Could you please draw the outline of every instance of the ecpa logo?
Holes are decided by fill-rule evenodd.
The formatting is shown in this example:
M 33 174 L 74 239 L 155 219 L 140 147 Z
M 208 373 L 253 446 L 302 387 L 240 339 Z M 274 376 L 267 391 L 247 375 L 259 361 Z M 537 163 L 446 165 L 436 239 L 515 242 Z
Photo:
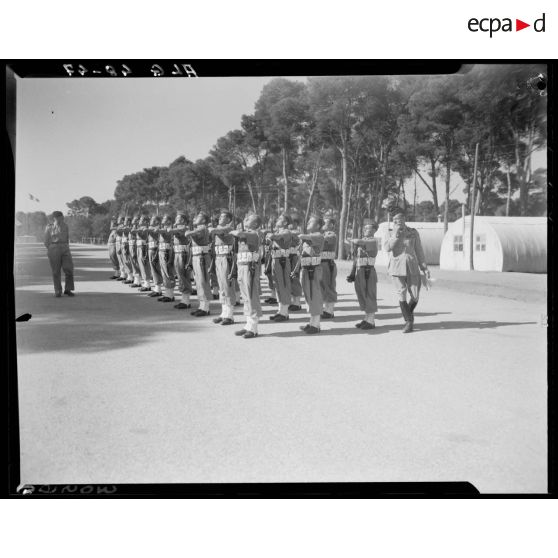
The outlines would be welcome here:
M 513 27 L 512 18 L 484 18 L 480 19 L 472 18 L 468 22 L 468 29 L 472 32 L 488 32 L 491 39 L 493 34 L 500 31 L 507 32 L 520 31 L 529 27 L 532 25 L 519 19 L 515 18 L 515 30 Z M 545 12 L 542 16 L 534 21 L 532 27 L 535 32 L 545 32 Z

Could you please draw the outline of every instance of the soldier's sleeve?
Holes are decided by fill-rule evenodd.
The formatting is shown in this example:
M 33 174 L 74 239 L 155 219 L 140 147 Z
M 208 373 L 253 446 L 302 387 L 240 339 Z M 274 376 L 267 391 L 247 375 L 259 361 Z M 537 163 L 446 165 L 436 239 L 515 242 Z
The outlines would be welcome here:
M 366 241 L 366 250 L 369 257 L 376 257 L 378 252 L 378 248 L 377 241 L 375 240 L 368 240 L 370 241 Z

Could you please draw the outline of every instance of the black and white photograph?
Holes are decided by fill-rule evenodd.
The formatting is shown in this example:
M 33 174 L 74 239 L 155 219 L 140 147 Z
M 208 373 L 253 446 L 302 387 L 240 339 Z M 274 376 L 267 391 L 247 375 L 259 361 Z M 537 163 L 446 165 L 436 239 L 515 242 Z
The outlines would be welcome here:
M 534 63 L 467 63 L 453 73 L 395 72 L 355 75 L 257 75 L 244 60 L 242 76 L 206 77 L 195 64 L 149 63 L 149 77 L 139 77 L 133 60 L 124 64 L 89 61 L 60 64 L 60 77 L 24 76 L 8 67 L 8 134 L 15 162 L 14 289 L 21 486 L 62 485 L 281 483 L 468 483 L 480 494 L 544 494 L 548 493 L 547 270 L 547 65 Z

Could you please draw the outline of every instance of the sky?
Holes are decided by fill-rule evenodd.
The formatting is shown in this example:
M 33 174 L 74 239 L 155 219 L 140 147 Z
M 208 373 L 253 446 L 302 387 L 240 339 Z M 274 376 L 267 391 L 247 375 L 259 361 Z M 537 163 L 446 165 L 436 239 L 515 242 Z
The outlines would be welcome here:
M 92 196 L 98 203 L 113 198 L 117 181 L 125 175 L 147 167 L 167 165 L 182 155 L 193 161 L 206 157 L 218 138 L 240 127 L 241 116 L 252 112 L 263 87 L 273 77 L 213 78 L 108 78 L 70 78 L 59 79 L 37 78 L 17 79 L 16 202 L 16 211 L 67 211 L 66 203 L 83 196 Z M 451 197 L 463 201 L 464 184 L 458 174 L 452 174 Z M 417 201 L 431 200 L 431 195 L 417 179 Z M 534 155 L 533 168 L 546 165 L 544 152 Z M 407 200 L 413 200 L 414 179 L 409 179 L 405 186 Z M 440 177 L 438 192 L 441 203 L 444 195 L 444 179 Z M 39 202 L 30 200 L 29 194 L 37 198 Z

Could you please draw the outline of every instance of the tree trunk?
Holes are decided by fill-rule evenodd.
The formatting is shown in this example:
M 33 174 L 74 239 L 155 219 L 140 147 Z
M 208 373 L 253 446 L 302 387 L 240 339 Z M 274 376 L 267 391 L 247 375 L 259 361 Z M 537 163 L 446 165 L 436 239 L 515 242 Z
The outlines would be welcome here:
M 446 163 L 446 173 L 445 196 L 444 221 L 444 233 L 446 233 L 448 229 L 449 203 L 450 191 L 450 174 L 451 170 L 450 159 L 449 154 Z
M 339 226 L 338 249 L 338 258 L 343 259 L 345 254 L 344 234 L 346 229 L 348 204 L 347 161 L 346 149 L 344 148 L 340 150 L 342 159 L 342 182 L 341 186 L 342 196 L 342 202 Z
M 508 164 L 506 170 L 507 182 L 507 186 L 508 186 L 507 190 L 506 207 L 506 211 L 505 215 L 509 217 L 511 198 L 511 186 L 510 169 Z
M 352 237 L 357 238 L 358 225 L 360 209 L 360 182 L 357 182 L 357 186 L 355 196 L 353 215 Z
M 324 146 L 322 145 L 313 169 L 311 187 L 307 204 L 305 215 L 305 223 L 307 222 L 309 217 L 315 190 L 319 174 L 321 157 L 323 150 Z
M 432 185 L 432 191 L 434 207 L 437 217 L 439 214 L 439 206 L 437 193 L 436 176 L 435 160 L 431 158 Z
M 282 146 L 282 166 L 284 185 L 284 211 L 287 212 L 288 208 L 288 187 L 287 164 L 287 160 L 288 156 L 286 148 Z
M 247 184 L 251 199 L 254 213 L 257 213 L 257 207 L 256 202 L 253 191 L 252 185 L 251 185 L 249 181 Z

